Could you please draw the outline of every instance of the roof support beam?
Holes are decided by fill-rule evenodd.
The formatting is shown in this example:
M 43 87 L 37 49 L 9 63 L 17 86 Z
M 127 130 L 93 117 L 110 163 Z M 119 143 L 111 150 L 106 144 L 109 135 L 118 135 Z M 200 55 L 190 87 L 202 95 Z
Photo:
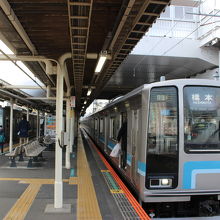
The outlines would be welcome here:
M 3 85 L 1 86 L 0 87 L 2 89 L 42 89 L 38 86 L 34 86 L 24 85 Z M 51 88 L 51 90 L 56 90 L 55 86 L 54 88 Z M 47 89 L 47 87 L 43 86 L 42 87 L 42 88 Z
M 163 1 L 151 0 L 150 3 L 154 4 L 163 5 L 167 5 L 169 3 L 165 1 Z
M 69 2 L 69 5 L 74 6 L 91 6 L 91 3 L 87 2 Z
M 149 12 L 144 12 L 143 15 L 151 16 L 155 16 L 156 17 L 160 15 L 161 14 Z
M 88 19 L 88 16 L 70 16 L 70 19 Z

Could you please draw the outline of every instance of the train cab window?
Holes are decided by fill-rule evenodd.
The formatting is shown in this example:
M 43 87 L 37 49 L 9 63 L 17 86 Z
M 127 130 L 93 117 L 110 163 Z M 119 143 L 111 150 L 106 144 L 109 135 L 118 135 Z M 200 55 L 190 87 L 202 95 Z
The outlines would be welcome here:
M 160 87 L 158 88 L 152 88 L 150 94 L 148 130 L 147 133 L 147 148 L 146 187 L 150 189 L 155 189 L 163 187 L 163 186 L 157 185 L 152 186 L 152 182 L 165 178 L 170 180 L 169 186 L 164 186 L 166 188 L 174 188 L 177 186 L 178 174 L 178 95 L 176 87 Z
M 220 104 L 220 88 L 215 87 L 195 86 L 186 86 L 184 89 L 184 147 L 186 153 L 213 153 L 220 152 L 220 110 L 219 112 Z

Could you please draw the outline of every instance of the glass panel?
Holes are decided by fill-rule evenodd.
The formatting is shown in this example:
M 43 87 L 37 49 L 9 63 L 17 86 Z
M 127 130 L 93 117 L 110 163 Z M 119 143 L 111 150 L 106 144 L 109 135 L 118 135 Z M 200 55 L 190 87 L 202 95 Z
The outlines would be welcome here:
M 179 19 L 183 19 L 184 15 L 183 17 L 183 7 L 176 6 L 175 9 L 175 18 Z
M 99 125 L 100 130 L 100 134 L 104 133 L 103 132 L 104 122 L 102 117 L 100 120 L 100 127 Z
M 219 131 L 220 125 L 220 88 L 210 87 L 201 87 L 203 86 L 194 87 L 185 87 L 184 90 L 184 135 L 185 151 L 189 153 L 198 152 L 211 152 L 220 151 L 220 135 Z
M 185 7 L 185 19 L 193 20 L 193 14 L 187 14 L 189 13 L 193 13 L 193 8 L 191 7 Z
M 0 126 L 4 127 L 3 126 L 3 110 L 4 109 L 0 108 Z
M 173 178 L 177 176 L 178 168 L 178 110 L 177 89 L 174 87 L 163 87 L 159 88 L 153 88 L 151 91 L 150 102 L 149 117 L 149 121 L 147 139 L 147 178 L 153 175 L 158 175 L 169 174 L 173 176 Z M 149 178 L 147 181 L 149 182 Z
M 161 18 L 170 18 L 170 7 L 167 7 L 165 11 L 165 12 L 160 15 Z

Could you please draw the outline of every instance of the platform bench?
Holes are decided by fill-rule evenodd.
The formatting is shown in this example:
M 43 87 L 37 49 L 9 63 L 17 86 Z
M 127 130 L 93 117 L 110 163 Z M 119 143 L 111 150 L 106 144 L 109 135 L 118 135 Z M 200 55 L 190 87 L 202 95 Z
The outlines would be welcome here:
M 15 159 L 17 155 L 18 156 L 20 154 L 21 148 L 22 147 L 18 146 L 11 152 L 4 155 L 10 158 L 8 159 L 12 160 L 11 161 L 10 167 L 17 167 Z
M 33 165 L 32 163 L 34 159 L 38 159 L 37 158 L 46 148 L 46 147 L 39 145 L 41 144 L 37 141 L 33 141 L 33 142 L 29 144 L 24 146 L 24 148 L 25 156 L 29 157 L 29 159 L 27 167 L 32 167 Z

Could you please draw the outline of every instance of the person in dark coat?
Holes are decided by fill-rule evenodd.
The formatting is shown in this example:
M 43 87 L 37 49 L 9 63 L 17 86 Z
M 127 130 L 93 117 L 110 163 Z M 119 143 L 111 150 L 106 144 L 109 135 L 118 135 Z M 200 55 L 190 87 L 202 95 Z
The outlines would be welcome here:
M 122 168 L 125 169 L 127 164 L 127 122 L 123 122 L 123 123 L 118 133 L 117 140 L 117 141 L 121 143 L 121 147 L 122 157 L 121 155 L 122 161 Z
M 20 145 L 24 143 L 27 143 L 28 139 L 28 132 L 30 128 L 30 124 L 29 123 L 26 119 L 26 115 L 23 115 L 22 119 L 19 123 L 18 128 L 19 131 L 18 131 L 20 139 Z
M 0 143 L 1 153 L 3 153 L 4 145 L 5 141 L 5 137 L 3 128 L 4 127 L 0 126 Z

